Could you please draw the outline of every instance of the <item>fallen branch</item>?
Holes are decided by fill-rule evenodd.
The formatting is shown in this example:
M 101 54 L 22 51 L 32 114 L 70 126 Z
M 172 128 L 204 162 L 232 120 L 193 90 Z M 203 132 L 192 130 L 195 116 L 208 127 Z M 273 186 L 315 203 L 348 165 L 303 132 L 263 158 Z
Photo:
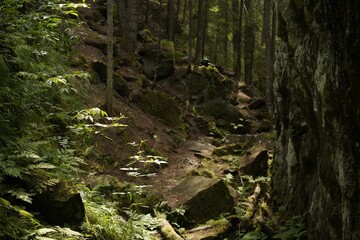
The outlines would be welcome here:
M 159 230 L 161 234 L 164 238 L 164 239 L 169 240 L 184 240 L 175 230 L 171 225 L 166 219 L 162 219 L 162 221 L 159 226 Z
M 247 202 L 248 203 L 246 209 L 245 214 L 239 219 L 242 221 L 246 222 L 250 222 L 252 216 L 253 216 L 255 209 L 255 205 L 259 196 L 261 191 L 260 184 L 258 183 L 255 188 L 254 192 L 252 195 L 248 197 Z

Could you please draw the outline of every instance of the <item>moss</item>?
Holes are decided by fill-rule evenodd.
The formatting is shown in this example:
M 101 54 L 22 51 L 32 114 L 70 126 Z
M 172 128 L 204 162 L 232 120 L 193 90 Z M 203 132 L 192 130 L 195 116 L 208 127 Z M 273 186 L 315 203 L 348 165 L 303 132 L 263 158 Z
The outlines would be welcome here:
M 202 170 L 196 169 L 198 170 L 192 170 L 190 173 L 191 176 L 202 176 L 208 178 L 214 178 L 215 176 L 215 175 L 211 170 L 205 169 L 200 169 Z
M 174 127 L 181 125 L 181 111 L 174 99 L 168 95 L 157 91 L 147 90 L 144 94 L 140 102 L 140 106 L 145 112 L 161 119 L 168 125 Z

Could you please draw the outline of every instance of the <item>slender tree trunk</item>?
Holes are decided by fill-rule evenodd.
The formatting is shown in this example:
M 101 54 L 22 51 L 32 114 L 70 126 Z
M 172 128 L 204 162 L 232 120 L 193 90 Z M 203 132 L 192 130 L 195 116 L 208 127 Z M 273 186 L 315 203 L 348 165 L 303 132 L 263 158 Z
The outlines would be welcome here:
M 271 5 L 270 0 L 264 0 L 264 8 L 263 25 L 263 29 L 265 44 L 265 62 L 266 72 L 265 93 L 266 91 L 265 97 L 267 106 L 270 108 L 272 100 L 272 77 L 273 67 L 272 56 L 271 35 Z
M 128 29 L 127 35 L 128 35 L 126 43 L 127 49 L 130 54 L 135 54 L 137 46 L 137 35 L 138 29 L 137 14 L 138 0 L 130 0 L 128 3 L 127 15 L 128 23 L 129 28 Z
M 228 35 L 230 26 L 229 21 L 230 23 L 229 13 L 228 15 L 228 10 L 229 6 L 228 5 L 228 0 L 224 1 L 224 10 L 225 16 L 224 31 L 223 35 L 224 51 L 224 65 L 227 66 L 228 66 L 229 61 L 228 50 L 229 46 Z M 224 0 L 220 0 L 218 1 L 222 1 Z
M 188 53 L 188 71 L 191 72 L 192 58 L 192 42 L 193 24 L 193 16 L 192 5 L 192 0 L 188 0 L 189 8 L 189 29 L 188 44 L 189 48 Z
M 154 80 L 156 83 L 157 79 L 158 73 L 158 68 L 160 60 L 160 56 L 161 42 L 162 37 L 161 34 L 162 36 L 161 32 L 163 31 L 160 31 L 160 33 L 158 37 L 157 46 L 157 50 L 156 59 L 155 63 L 156 63 L 154 74 Z M 160 4 L 160 13 L 163 9 L 163 5 L 162 0 L 159 0 Z
M 244 52 L 245 74 L 245 83 L 249 85 L 253 84 L 253 56 L 255 44 L 254 24 L 254 20 L 253 9 L 252 0 L 245 0 L 245 5 L 247 12 L 246 20 L 245 24 L 244 43 Z
M 209 4 L 209 0 L 205 0 L 204 9 L 204 14 L 203 12 L 204 17 L 203 22 L 204 20 L 203 27 L 202 39 L 201 54 L 201 58 L 204 58 L 205 54 L 205 47 L 207 35 L 208 21 Z
M 232 28 L 233 36 L 232 40 L 233 50 L 233 69 L 236 76 L 236 69 L 237 57 L 239 42 L 239 14 L 240 7 L 239 9 L 239 0 L 232 0 L 231 3 L 232 3 L 231 7 L 232 17 Z
M 176 14 L 175 22 L 178 23 L 179 21 L 180 16 L 181 4 L 181 0 L 177 0 L 176 7 L 176 12 L 175 16 Z
M 145 24 L 148 25 L 149 23 L 149 14 L 150 0 L 146 0 L 146 5 L 145 20 Z
M 243 16 L 244 4 L 244 0 L 240 0 L 239 18 L 238 25 L 238 34 L 239 32 L 237 47 L 236 59 L 235 70 L 235 78 L 236 82 L 239 82 L 241 78 L 242 69 L 241 65 L 242 53 L 242 24 Z
M 117 0 L 118 6 L 117 11 L 118 9 L 119 25 L 119 32 L 120 36 L 125 36 L 128 28 L 126 22 L 127 24 L 127 0 Z
M 113 95 L 113 0 L 107 0 L 107 79 L 106 94 L 106 98 L 105 102 L 106 110 L 110 116 L 111 113 L 112 115 L 113 107 L 112 101 Z
M 182 25 L 183 23 L 185 27 L 187 23 L 186 19 L 187 13 L 187 9 L 191 9 L 190 8 L 190 7 L 188 8 L 188 2 L 190 1 L 186 0 L 184 2 L 183 12 L 182 15 L 183 15 L 182 18 Z
M 169 40 L 173 40 L 174 39 L 174 35 L 175 17 L 175 4 L 174 0 L 168 0 L 167 5 L 167 37 Z
M 201 49 L 202 47 L 202 42 L 203 36 L 202 36 L 204 32 L 203 30 L 204 26 L 204 14 L 203 16 L 204 8 L 204 0 L 198 0 L 198 10 L 197 31 L 196 43 L 195 60 L 194 59 L 196 67 L 199 64 L 202 51 Z

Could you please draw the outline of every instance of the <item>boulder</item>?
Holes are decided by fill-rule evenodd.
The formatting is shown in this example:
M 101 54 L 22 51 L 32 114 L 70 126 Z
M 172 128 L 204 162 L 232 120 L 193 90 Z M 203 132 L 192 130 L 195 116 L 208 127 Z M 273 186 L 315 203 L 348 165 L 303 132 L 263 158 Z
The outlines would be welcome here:
M 116 73 L 114 74 L 113 83 L 113 88 L 120 96 L 124 97 L 128 97 L 131 91 L 131 90 L 127 82 L 120 74 Z
M 66 193 L 64 190 L 63 194 L 50 192 L 49 193 L 45 193 L 35 197 L 33 201 L 33 205 L 40 214 L 48 224 L 63 226 L 67 225 L 74 226 L 79 226 L 82 222 L 85 216 L 85 210 L 80 193 Z
M 232 212 L 234 205 L 234 200 L 230 193 L 228 188 L 222 179 L 208 178 L 200 176 L 190 176 L 170 191 L 177 198 L 177 202 L 174 205 L 175 208 L 182 207 L 186 209 L 184 217 L 191 224 L 200 223 L 204 223 L 211 219 L 218 218 L 222 214 L 228 213 Z
M 232 133 L 236 133 L 241 134 L 249 133 L 251 128 L 250 123 L 246 119 L 244 115 L 235 107 L 228 103 L 224 99 L 218 98 L 210 99 L 202 104 L 196 107 L 196 110 L 201 114 L 213 117 L 215 119 L 216 125 L 222 128 L 227 130 Z
M 253 147 L 248 150 L 241 156 L 240 161 L 240 168 L 243 172 L 244 174 L 249 175 L 257 176 L 261 175 L 265 175 L 268 167 L 268 158 L 269 158 L 267 149 L 262 145 L 254 145 Z
M 174 98 L 164 93 L 158 91 L 148 90 L 144 90 L 137 95 L 133 97 L 133 101 L 138 104 L 143 111 L 158 118 L 162 120 L 169 126 L 173 127 L 178 126 L 181 122 L 181 111 L 174 99 Z
M 143 68 L 143 72 L 145 76 L 153 80 L 156 76 L 156 81 L 161 80 L 172 75 L 175 71 L 174 48 L 174 43 L 170 41 L 162 41 L 159 48 L 156 43 L 146 44 L 139 50 L 140 60 Z

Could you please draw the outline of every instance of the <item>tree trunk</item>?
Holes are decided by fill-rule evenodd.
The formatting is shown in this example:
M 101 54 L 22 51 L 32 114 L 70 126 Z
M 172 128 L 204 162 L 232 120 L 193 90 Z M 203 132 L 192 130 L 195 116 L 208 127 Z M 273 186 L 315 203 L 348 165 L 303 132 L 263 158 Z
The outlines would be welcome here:
M 196 42 L 195 61 L 194 59 L 196 67 L 199 64 L 202 51 L 202 49 L 201 49 L 203 45 L 202 44 L 204 30 L 204 14 L 203 16 L 204 10 L 204 0 L 198 0 L 198 9 L 197 32 Z
M 263 25 L 263 29 L 265 45 L 265 62 L 266 74 L 265 93 L 266 104 L 269 109 L 271 108 L 272 98 L 273 98 L 272 94 L 273 76 L 273 67 L 272 54 L 271 33 L 271 5 L 270 0 L 264 0 L 264 8 Z
M 184 2 L 183 12 L 182 15 L 183 13 L 182 21 L 182 25 L 183 23 L 185 27 L 187 22 L 187 20 L 186 22 L 187 10 L 188 9 L 190 9 L 190 7 L 188 8 L 188 2 L 190 1 L 186 0 Z
M 193 18 L 192 5 L 192 0 L 188 0 L 189 8 L 189 29 L 188 44 L 189 48 L 188 53 L 188 69 L 189 73 L 191 71 L 192 59 L 192 41 L 193 23 Z
M 107 113 L 110 115 L 112 114 L 113 108 L 112 100 L 113 96 L 113 0 L 107 0 L 107 66 L 106 97 L 105 104 Z
M 175 4 L 174 0 L 168 0 L 167 5 L 167 37 L 169 40 L 173 40 L 174 38 L 175 19 Z
M 228 66 L 229 62 L 229 58 L 228 51 L 229 46 L 228 35 L 230 26 L 229 22 L 230 22 L 229 14 L 228 13 L 227 15 L 229 6 L 228 5 L 228 1 L 224 1 L 224 10 L 223 10 L 225 14 L 224 33 L 223 31 L 224 55 L 224 65 L 227 66 Z M 222 1 L 224 0 L 220 0 L 218 1 Z
M 233 69 L 235 73 L 235 77 L 237 75 L 236 70 L 237 58 L 239 43 L 239 14 L 240 16 L 239 0 L 232 0 L 232 24 L 233 40 L 232 38 L 233 48 Z
M 244 52 L 245 74 L 245 83 L 249 85 L 253 84 L 253 57 L 255 44 L 254 23 L 253 7 L 252 0 L 245 0 L 245 5 L 247 12 L 245 24 L 244 43 Z
M 117 10 L 118 10 L 119 26 L 119 32 L 120 36 L 125 36 L 128 28 L 126 22 L 127 24 L 127 0 L 117 0 L 118 5 Z
M 204 17 L 203 21 L 204 21 L 203 25 L 202 41 L 201 54 L 201 58 L 204 58 L 205 54 L 205 47 L 207 34 L 208 22 L 209 18 L 208 20 L 209 4 L 209 0 L 205 0 L 204 5 L 204 14 L 203 12 Z
M 135 54 L 137 46 L 137 31 L 138 33 L 137 10 L 138 0 L 130 0 L 128 3 L 127 15 L 128 23 L 128 29 L 126 43 L 126 48 L 129 54 Z
M 145 24 L 148 25 L 149 23 L 149 14 L 150 0 L 146 0 L 146 5 L 145 20 Z
M 177 0 L 176 7 L 176 15 L 175 22 L 176 24 L 179 23 L 180 14 L 181 6 L 181 0 Z M 175 25 L 175 29 L 176 31 L 176 27 Z

